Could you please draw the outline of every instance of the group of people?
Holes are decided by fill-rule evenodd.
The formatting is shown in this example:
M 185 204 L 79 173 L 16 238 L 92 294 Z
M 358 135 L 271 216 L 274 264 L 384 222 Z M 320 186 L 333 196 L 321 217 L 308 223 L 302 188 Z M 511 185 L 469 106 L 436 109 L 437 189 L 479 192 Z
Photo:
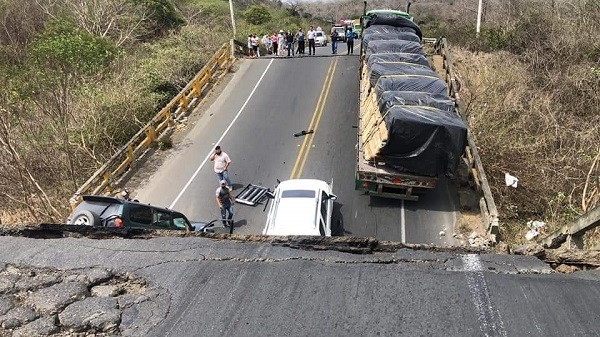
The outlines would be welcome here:
M 344 33 L 347 46 L 347 55 L 353 54 L 354 46 L 354 32 L 351 28 L 347 28 Z M 332 49 L 332 54 L 337 54 L 337 47 L 338 49 L 337 43 L 339 38 L 339 34 L 336 30 L 332 28 L 331 35 L 330 33 Z
M 306 47 L 308 44 L 308 55 L 316 55 L 315 41 L 316 35 L 316 31 L 321 31 L 320 27 L 315 31 L 311 25 L 306 33 L 300 27 L 296 33 L 289 31 L 285 32 L 281 29 L 278 34 L 275 32 L 270 35 L 264 35 L 261 40 L 254 34 L 248 35 L 248 46 L 250 57 L 260 57 L 261 44 L 269 55 L 280 56 L 286 56 L 306 55 Z M 354 44 L 354 32 L 351 28 L 347 28 L 344 33 L 347 46 L 347 55 L 353 54 Z M 339 34 L 336 30 L 332 28 L 330 36 L 332 49 L 332 54 L 337 54 Z
M 231 226 L 234 213 L 233 204 L 235 203 L 234 198 L 231 193 L 233 186 L 229 176 L 228 169 L 231 163 L 231 159 L 226 153 L 222 151 L 221 147 L 218 144 L 209 159 L 214 162 L 214 171 L 216 174 L 219 182 L 219 186 L 216 190 L 216 201 L 221 213 L 221 218 L 224 226 Z
M 261 43 L 268 54 L 276 56 L 286 56 L 305 55 L 306 53 L 306 48 L 308 45 L 308 55 L 316 55 L 315 40 L 316 32 L 311 25 L 306 33 L 301 27 L 297 32 L 288 31 L 286 32 L 280 29 L 279 33 L 274 32 L 270 35 L 265 35 L 259 40 L 256 35 L 252 34 L 248 35 L 248 47 L 250 51 L 250 57 L 260 57 Z M 318 26 L 317 31 L 322 30 Z

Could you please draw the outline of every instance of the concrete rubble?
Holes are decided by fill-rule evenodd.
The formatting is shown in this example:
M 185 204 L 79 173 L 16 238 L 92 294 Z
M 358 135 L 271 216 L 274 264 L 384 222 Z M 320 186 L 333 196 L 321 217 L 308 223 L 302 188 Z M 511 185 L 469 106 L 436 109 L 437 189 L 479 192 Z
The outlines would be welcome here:
M 169 300 L 169 296 L 161 289 L 149 286 L 145 281 L 128 274 L 119 274 L 104 268 L 91 268 L 68 270 L 57 270 L 49 268 L 39 268 L 1 263 L 0 268 L 0 336 L 28 337 L 35 336 L 124 336 L 144 334 L 138 327 L 148 324 L 147 319 L 137 314 L 145 312 L 150 308 L 164 306 Z

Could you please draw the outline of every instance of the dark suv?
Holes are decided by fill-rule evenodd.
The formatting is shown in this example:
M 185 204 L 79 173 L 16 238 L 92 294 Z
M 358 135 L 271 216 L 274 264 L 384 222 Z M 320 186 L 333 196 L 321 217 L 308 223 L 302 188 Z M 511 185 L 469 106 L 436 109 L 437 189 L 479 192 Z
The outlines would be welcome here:
M 149 229 L 178 230 L 203 231 L 208 231 L 212 232 L 216 229 L 214 225 L 217 220 L 214 220 L 208 223 L 200 222 L 190 222 L 184 214 L 169 209 L 111 197 L 86 195 L 67 220 L 67 224 L 72 225 L 85 225 L 99 227 L 134 228 Z

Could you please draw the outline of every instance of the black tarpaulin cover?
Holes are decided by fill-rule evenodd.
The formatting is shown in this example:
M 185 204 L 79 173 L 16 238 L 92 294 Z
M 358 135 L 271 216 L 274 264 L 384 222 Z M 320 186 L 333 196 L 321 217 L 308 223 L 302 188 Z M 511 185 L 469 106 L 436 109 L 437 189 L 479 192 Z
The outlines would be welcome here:
M 432 94 L 427 92 L 405 91 L 385 91 L 378 98 L 379 110 L 383 115 L 390 108 L 397 105 L 418 106 L 426 106 L 435 108 L 453 113 L 455 113 L 455 104 L 446 94 Z
M 367 67 L 370 68 L 374 62 L 404 62 L 413 63 L 426 66 L 429 66 L 429 63 L 424 55 L 419 54 L 403 53 L 384 53 L 380 54 L 371 54 L 368 60 Z
M 398 27 L 408 27 L 414 29 L 419 38 L 422 38 L 422 34 L 420 28 L 412 21 L 406 18 L 397 15 L 381 13 L 377 13 L 372 15 L 367 19 L 365 21 L 365 27 L 368 28 L 373 26 L 382 25 Z
M 378 40 L 376 41 L 371 41 L 365 51 L 367 59 L 373 54 L 386 53 L 407 53 L 418 54 L 425 55 L 420 43 L 412 41 L 398 40 Z
M 377 97 L 381 97 L 381 94 L 386 91 L 409 91 L 428 92 L 432 94 L 439 94 L 446 95 L 446 87 L 443 81 L 436 76 L 410 75 L 386 75 L 380 77 L 376 85 L 376 89 Z
M 392 75 L 419 75 L 436 77 L 438 75 L 428 67 L 420 65 L 410 63 L 402 62 L 385 62 L 383 63 L 373 63 L 368 69 L 368 74 L 371 86 L 376 86 L 378 80 L 381 76 Z
M 373 26 L 370 26 L 370 27 L 363 30 L 362 35 L 363 37 L 367 36 L 371 34 L 385 34 L 389 33 L 408 32 L 414 33 L 416 36 L 416 31 L 414 28 L 408 27 L 397 27 L 386 25 L 377 25 Z
M 433 176 L 440 174 L 452 176 L 456 170 L 461 156 L 466 146 L 467 128 L 461 118 L 454 113 L 434 108 L 396 105 L 388 109 L 383 116 L 389 137 L 387 143 L 380 149 L 380 155 L 384 156 L 387 164 L 404 172 Z
M 369 43 L 372 41 L 385 40 L 400 40 L 411 41 L 420 43 L 420 40 L 417 35 L 411 32 L 394 32 L 392 33 L 379 33 L 371 34 L 367 35 L 362 38 L 362 43 L 364 48 L 367 48 Z

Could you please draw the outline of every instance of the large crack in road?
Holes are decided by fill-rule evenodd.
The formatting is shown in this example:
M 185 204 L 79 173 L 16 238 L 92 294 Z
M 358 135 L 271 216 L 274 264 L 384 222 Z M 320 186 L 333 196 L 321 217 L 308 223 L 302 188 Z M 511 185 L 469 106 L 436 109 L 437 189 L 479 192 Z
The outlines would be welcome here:
M 490 247 L 441 247 L 418 244 L 409 244 L 359 237 L 270 237 L 258 235 L 252 235 L 200 233 L 188 233 L 180 231 L 106 228 L 95 228 L 87 226 L 70 226 L 55 224 L 42 224 L 37 226 L 12 229 L 0 228 L 0 236 L 9 236 L 41 239 L 84 238 L 100 240 L 115 239 L 115 238 L 145 240 L 162 237 L 202 237 L 216 240 L 263 243 L 296 249 L 316 251 L 335 251 L 356 254 L 373 254 L 381 252 L 392 253 L 401 249 L 407 249 L 460 254 L 475 254 L 506 253 L 506 247 L 501 250 Z M 600 268 L 600 251 L 569 251 L 550 249 L 545 249 L 535 244 L 522 247 L 517 247 L 511 252 L 517 255 L 529 255 L 537 257 L 559 272 L 570 272 Z M 178 253 L 195 249 L 187 247 L 178 249 L 142 250 L 131 250 L 129 252 L 147 252 Z M 112 248 L 89 246 L 90 249 L 99 249 L 114 250 Z M 373 263 L 393 263 L 388 260 Z M 125 252 L 129 250 L 122 249 L 120 251 Z M 259 262 L 249 260 L 245 262 Z

